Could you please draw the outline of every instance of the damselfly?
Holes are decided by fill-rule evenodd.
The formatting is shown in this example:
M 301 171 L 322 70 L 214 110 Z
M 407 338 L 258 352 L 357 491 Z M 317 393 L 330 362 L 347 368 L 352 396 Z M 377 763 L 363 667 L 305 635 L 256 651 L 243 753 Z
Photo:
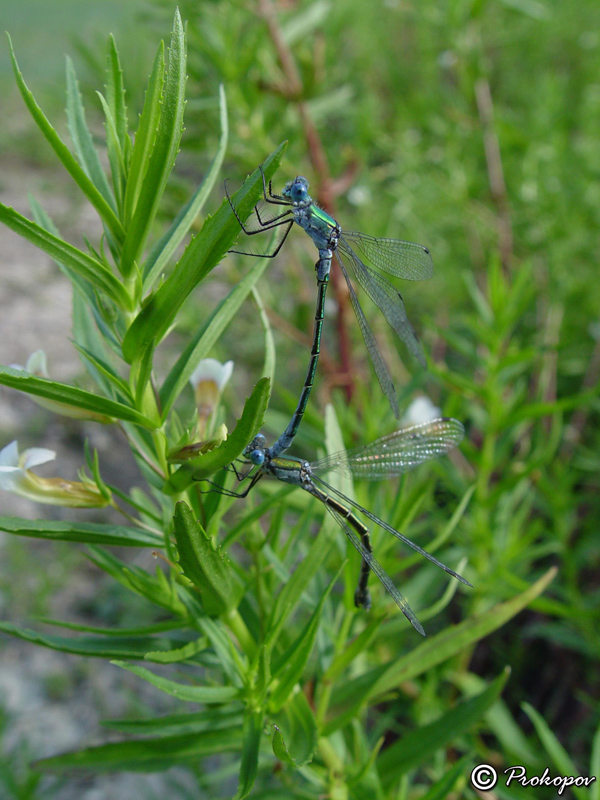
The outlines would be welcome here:
M 342 451 L 311 463 L 292 457 L 273 456 L 265 444 L 265 437 L 261 434 L 257 435 L 243 453 L 252 466 L 246 474 L 238 477 L 251 479 L 244 493 L 225 492 L 240 497 L 246 496 L 252 487 L 265 475 L 270 475 L 285 483 L 298 486 L 322 502 L 361 556 L 362 562 L 358 586 L 355 593 L 355 605 L 369 610 L 370 598 L 367 584 L 370 571 L 374 572 L 402 612 L 420 634 L 425 635 L 422 627 L 408 604 L 373 554 L 368 527 L 352 512 L 351 507 L 466 585 L 471 586 L 469 582 L 400 532 L 325 481 L 320 474 L 333 470 L 342 470 L 358 478 L 377 480 L 396 477 L 455 448 L 463 438 L 464 430 L 460 422 L 450 418 L 440 418 L 405 428 L 381 438 L 368 445 L 348 451 Z
M 287 183 L 281 195 L 273 194 L 270 181 L 268 190 L 263 173 L 263 192 L 265 201 L 272 205 L 288 206 L 287 210 L 267 220 L 262 219 L 258 207 L 254 208 L 258 223 L 256 230 L 245 226 L 227 194 L 231 207 L 244 233 L 253 235 L 279 227 L 286 228 L 274 252 L 266 257 L 276 257 L 294 222 L 305 230 L 318 249 L 319 259 L 315 265 L 319 290 L 310 366 L 298 406 L 287 429 L 269 451 L 275 457 L 289 447 L 295 435 L 306 407 L 319 354 L 322 320 L 319 316 L 319 308 L 323 308 L 331 262 L 334 254 L 347 283 L 350 299 L 378 379 L 396 417 L 400 417 L 397 396 L 388 368 L 378 348 L 372 331 L 366 319 L 349 276 L 346 264 L 350 263 L 353 273 L 360 286 L 383 313 L 387 321 L 422 365 L 427 365 L 422 348 L 408 319 L 402 297 L 392 284 L 381 275 L 380 271 L 405 279 L 418 280 L 429 278 L 433 273 L 433 266 L 429 250 L 421 245 L 389 238 L 377 238 L 357 232 L 343 231 L 337 221 L 317 206 L 308 193 L 308 181 L 300 176 Z M 371 262 L 378 271 L 366 265 L 362 258 Z M 253 255 L 239 250 L 231 250 L 246 255 Z

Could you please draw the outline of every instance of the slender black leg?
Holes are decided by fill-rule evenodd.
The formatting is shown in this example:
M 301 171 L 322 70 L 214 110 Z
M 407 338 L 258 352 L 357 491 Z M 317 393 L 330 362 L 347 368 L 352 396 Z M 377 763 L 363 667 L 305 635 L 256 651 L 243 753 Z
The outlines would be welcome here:
M 252 478 L 245 491 L 238 493 L 231 490 L 227 490 L 208 479 L 200 479 L 212 485 L 215 488 L 208 490 L 199 489 L 200 493 L 216 492 L 229 497 L 241 498 L 245 498 L 253 487 L 263 475 L 265 473 L 258 471 Z
M 293 225 L 293 219 L 282 223 L 278 223 L 271 228 L 278 227 L 281 225 L 287 225 L 287 229 L 284 234 L 273 253 L 269 254 L 258 254 L 245 251 L 239 251 L 235 249 L 230 249 L 228 253 L 235 253 L 250 256 L 265 258 L 275 258 L 283 245 Z M 262 230 L 268 230 L 271 229 L 267 227 Z M 260 231 L 255 231 L 251 233 L 262 232 Z

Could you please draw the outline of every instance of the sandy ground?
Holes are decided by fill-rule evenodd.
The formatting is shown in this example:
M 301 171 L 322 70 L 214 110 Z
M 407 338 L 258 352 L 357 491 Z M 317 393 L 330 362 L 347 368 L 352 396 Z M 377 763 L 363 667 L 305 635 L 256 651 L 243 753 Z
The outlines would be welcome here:
M 8 715 L 1 743 L 4 763 L 14 770 L 21 755 L 46 756 L 111 739 L 111 734 L 98 727 L 99 718 L 125 715 L 130 708 L 125 697 L 138 696 L 162 714 L 174 707 L 168 697 L 104 661 L 66 655 L 2 635 L 0 639 L 0 704 Z M 62 381 L 87 385 L 83 367 L 70 340 L 71 286 L 47 256 L 0 225 L 0 362 L 25 364 L 29 355 L 39 347 L 46 351 L 51 376 Z M 93 601 L 104 577 L 81 556 L 68 551 L 68 568 L 56 560 L 68 545 L 48 544 L 34 540 L 16 540 L 0 532 L 0 614 L 2 619 L 34 629 L 38 623 L 27 616 L 40 604 L 29 600 L 48 586 L 64 580 L 64 586 L 50 595 L 45 613 L 56 618 L 84 621 L 76 610 Z M 114 428 L 66 420 L 43 410 L 30 399 L 11 390 L 0 388 L 0 447 L 17 438 L 22 449 L 33 446 L 49 447 L 57 452 L 57 461 L 40 469 L 41 474 L 74 478 L 83 461 L 83 444 L 85 437 L 99 450 L 103 472 L 123 488 L 135 481 L 137 471 L 125 443 Z M 60 176 L 27 165 L 0 160 L 0 201 L 30 216 L 26 193 L 31 192 L 47 209 L 65 237 L 77 245 L 83 233 L 96 241 L 100 229 L 94 212 Z M 131 774 L 75 778 L 56 784 L 53 779 L 43 779 L 50 797 L 65 800 L 114 800 L 165 796 L 171 773 L 146 776 Z M 97 512 L 82 512 L 37 505 L 5 492 L 0 492 L 0 514 L 28 517 L 103 519 Z M 155 569 L 151 554 L 146 550 L 127 553 L 141 566 Z M 187 775 L 178 772 L 176 776 L 191 788 Z

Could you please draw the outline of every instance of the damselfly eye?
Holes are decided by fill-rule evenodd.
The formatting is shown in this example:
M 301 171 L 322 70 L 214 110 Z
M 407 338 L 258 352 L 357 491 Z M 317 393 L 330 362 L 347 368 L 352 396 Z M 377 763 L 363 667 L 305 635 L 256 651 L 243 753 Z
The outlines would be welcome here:
M 294 202 L 302 202 L 306 200 L 308 196 L 308 187 L 304 179 L 301 180 L 297 179 L 292 186 L 290 192 L 291 197 Z
M 253 465 L 260 466 L 264 463 L 265 459 L 265 455 L 263 451 L 259 449 L 255 449 L 249 454 L 249 458 Z

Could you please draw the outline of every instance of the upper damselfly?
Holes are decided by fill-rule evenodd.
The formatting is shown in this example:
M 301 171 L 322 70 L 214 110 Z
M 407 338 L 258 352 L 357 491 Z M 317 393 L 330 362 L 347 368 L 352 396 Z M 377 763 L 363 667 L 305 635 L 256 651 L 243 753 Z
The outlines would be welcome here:
M 273 253 L 266 255 L 273 258 L 279 252 L 294 222 L 304 229 L 317 247 L 319 258 L 315 266 L 319 288 L 311 361 L 300 401 L 288 427 L 271 448 L 270 453 L 274 456 L 281 454 L 289 447 L 298 429 L 311 389 L 319 353 L 325 295 L 332 258 L 336 259 L 347 283 L 350 299 L 378 379 L 396 417 L 399 413 L 397 396 L 388 368 L 378 348 L 373 334 L 358 300 L 347 269 L 349 263 L 355 278 L 361 287 L 382 312 L 389 323 L 421 365 L 427 366 L 423 350 L 408 319 L 402 297 L 392 284 L 379 273 L 384 272 L 403 279 L 418 280 L 429 278 L 433 273 L 433 264 L 429 250 L 422 245 L 389 238 L 377 238 L 361 233 L 343 230 L 336 220 L 316 205 L 308 193 L 308 181 L 300 176 L 287 183 L 281 195 L 273 194 L 271 182 L 267 187 L 262 168 L 264 201 L 272 205 L 287 206 L 287 210 L 263 221 L 257 206 L 255 210 L 258 226 L 255 230 L 247 227 L 240 218 L 227 193 L 232 209 L 244 233 L 253 235 L 279 227 L 284 227 L 284 233 Z M 246 255 L 255 255 L 241 250 L 231 250 Z M 376 270 L 364 263 L 363 259 L 369 260 Z

